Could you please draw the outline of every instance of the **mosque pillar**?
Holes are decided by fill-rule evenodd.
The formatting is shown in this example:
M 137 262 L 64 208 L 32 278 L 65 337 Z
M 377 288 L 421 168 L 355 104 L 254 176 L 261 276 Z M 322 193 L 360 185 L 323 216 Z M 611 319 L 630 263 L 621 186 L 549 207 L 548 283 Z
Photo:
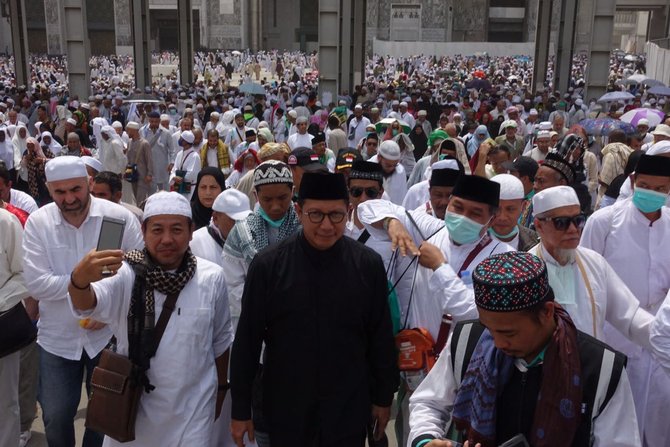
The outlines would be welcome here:
M 243 36 L 246 31 L 243 18 L 244 10 L 243 4 L 247 2 L 240 0 L 202 0 L 201 13 L 201 20 L 206 21 L 207 33 L 207 47 L 211 49 L 239 49 L 241 50 L 247 47 L 243 44 Z
M 114 8 L 114 18 L 116 53 L 120 55 L 133 55 L 133 31 L 131 14 L 133 14 L 131 4 L 131 0 L 114 0 L 113 4 Z
M 46 37 L 47 49 L 47 54 L 52 55 L 60 55 L 64 54 L 64 37 L 61 14 L 61 0 L 44 0 L 45 16 Z

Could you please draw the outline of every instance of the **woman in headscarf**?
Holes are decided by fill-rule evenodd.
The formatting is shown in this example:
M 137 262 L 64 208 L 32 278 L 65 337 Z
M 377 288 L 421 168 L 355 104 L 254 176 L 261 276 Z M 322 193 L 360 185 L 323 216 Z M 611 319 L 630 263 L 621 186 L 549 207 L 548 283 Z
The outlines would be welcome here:
M 248 172 L 255 169 L 260 163 L 257 153 L 254 149 L 247 149 L 238 157 L 234 164 L 234 169 L 233 171 L 225 182 L 227 188 L 235 187 L 241 178 Z
M 270 143 L 274 143 L 274 138 L 271 131 L 267 128 L 261 128 L 259 127 L 257 134 L 257 139 L 259 148 L 262 148 L 265 144 Z
M 208 225 L 210 221 L 212 213 L 212 206 L 216 198 L 225 188 L 225 178 L 221 170 L 215 167 L 205 167 L 198 173 L 196 186 L 191 200 L 192 216 L 194 225 L 196 230 Z
M 472 137 L 468 140 L 467 147 L 467 151 L 468 157 L 472 158 L 479 147 L 486 139 L 490 138 L 489 132 L 487 126 L 482 124 L 477 127 Z
M 48 160 L 54 158 L 54 155 L 49 148 L 42 148 L 35 138 L 29 137 L 26 140 L 26 152 L 21 162 L 22 169 L 25 169 L 28 187 L 28 192 L 35 200 L 39 206 L 41 206 L 51 201 L 49 192 L 46 186 L 46 180 L 44 166 Z
M 124 146 L 123 141 L 112 126 L 107 125 L 102 127 L 100 133 L 101 137 L 100 146 L 98 157 L 103 166 L 103 170 L 113 172 L 119 174 L 123 173 L 127 164 L 127 158 L 124 152 Z
M 414 156 L 414 147 L 411 140 L 408 135 L 402 132 L 396 135 L 393 139 L 399 146 L 401 150 L 401 156 L 400 163 L 405 168 L 406 174 L 409 178 L 416 164 L 416 160 Z
M 62 145 L 56 141 L 52 134 L 48 131 L 41 132 L 41 145 L 43 148 L 46 147 L 55 155 L 53 156 L 58 156 L 62 149 Z
M 414 151 L 413 151 L 416 162 L 417 161 L 424 156 L 427 150 L 428 139 L 425 133 L 421 124 L 417 124 L 410 133 L 409 137 L 414 147 Z

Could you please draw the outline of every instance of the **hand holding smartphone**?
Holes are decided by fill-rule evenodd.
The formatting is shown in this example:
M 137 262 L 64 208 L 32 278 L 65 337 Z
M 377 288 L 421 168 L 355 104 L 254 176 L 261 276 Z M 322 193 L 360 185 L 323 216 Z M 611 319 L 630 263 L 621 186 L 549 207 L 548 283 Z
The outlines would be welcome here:
M 125 221 L 120 219 L 113 218 L 105 216 L 102 223 L 96 250 L 98 251 L 109 250 L 117 250 L 121 248 L 125 226 Z M 113 273 L 106 266 L 101 272 L 103 276 L 109 276 Z

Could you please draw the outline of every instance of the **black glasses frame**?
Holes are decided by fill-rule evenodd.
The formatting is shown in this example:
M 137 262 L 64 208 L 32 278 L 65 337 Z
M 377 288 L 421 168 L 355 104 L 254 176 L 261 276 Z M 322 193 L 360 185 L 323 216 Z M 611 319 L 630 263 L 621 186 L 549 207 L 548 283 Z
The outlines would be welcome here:
M 377 198 L 381 190 L 377 188 L 371 187 L 366 188 L 358 187 L 351 187 L 349 190 L 350 195 L 355 198 L 361 197 L 364 191 L 368 198 Z
M 324 213 L 320 211 L 310 211 L 308 212 L 304 212 L 303 214 L 307 215 L 310 222 L 316 224 L 322 223 L 325 217 L 327 216 L 331 223 L 336 224 L 342 223 L 347 215 L 347 213 L 340 211 L 333 211 L 329 213 Z
M 551 221 L 554 227 L 558 231 L 565 231 L 569 228 L 570 224 L 574 224 L 577 229 L 580 230 L 584 228 L 586 221 L 586 216 L 583 212 L 579 214 L 574 216 L 560 216 L 554 217 L 538 218 L 538 220 L 545 221 Z

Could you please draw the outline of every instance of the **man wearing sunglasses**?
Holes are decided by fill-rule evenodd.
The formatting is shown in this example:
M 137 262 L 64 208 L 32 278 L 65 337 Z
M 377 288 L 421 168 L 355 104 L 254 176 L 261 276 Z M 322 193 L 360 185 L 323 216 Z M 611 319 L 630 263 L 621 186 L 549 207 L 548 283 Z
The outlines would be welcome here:
M 587 218 L 581 213 L 579 200 L 573 188 L 566 186 L 558 186 L 543 190 L 534 196 L 533 203 L 535 214 L 535 227 L 540 237 L 540 244 L 528 251 L 546 262 L 551 286 L 555 293 L 556 300 L 569 313 L 578 329 L 600 340 L 605 341 L 605 322 L 610 324 L 629 340 L 645 348 L 650 349 L 649 334 L 650 325 L 654 317 L 642 307 L 636 297 L 602 256 L 589 248 L 579 247 L 580 235 Z
M 267 419 L 270 443 L 279 446 L 341 446 L 364 447 L 367 424 L 373 420 L 375 440 L 382 437 L 390 416 L 390 408 L 398 383 L 397 359 L 387 298 L 388 292 L 387 280 L 381 257 L 372 250 L 344 236 L 349 202 L 349 194 L 342 174 L 307 173 L 303 176 L 296 208 L 304 229 L 274 247 L 257 255 L 250 266 L 244 292 L 242 311 L 231 358 L 232 416 L 231 433 L 238 446 L 242 447 L 245 432 L 253 440 L 254 427 L 251 417 L 253 383 L 263 342 L 265 343 L 262 392 L 264 414 Z
M 634 189 L 632 199 L 623 200 L 594 213 L 585 226 L 580 245 L 594 250 L 603 256 L 639 300 L 641 306 L 652 314 L 663 315 L 659 310 L 670 286 L 670 252 L 667 248 L 667 241 L 670 236 L 670 212 L 666 204 L 670 187 L 670 154 L 660 155 L 641 155 L 632 177 Z M 640 430 L 648 445 L 665 445 L 670 437 L 670 430 L 665 409 L 670 398 L 670 378 L 648 351 L 635 346 L 612 331 L 607 331 L 607 343 L 629 356 L 628 363 Z M 670 151 L 670 141 L 654 144 L 648 152 Z M 665 331 L 669 333 L 670 320 L 658 317 L 657 321 L 664 321 Z M 670 350 L 665 346 L 665 363 L 667 368 Z M 666 300 L 666 308 L 670 300 Z

